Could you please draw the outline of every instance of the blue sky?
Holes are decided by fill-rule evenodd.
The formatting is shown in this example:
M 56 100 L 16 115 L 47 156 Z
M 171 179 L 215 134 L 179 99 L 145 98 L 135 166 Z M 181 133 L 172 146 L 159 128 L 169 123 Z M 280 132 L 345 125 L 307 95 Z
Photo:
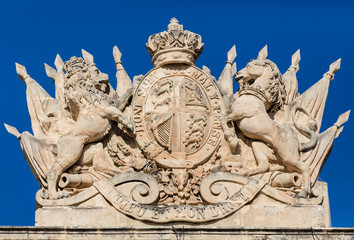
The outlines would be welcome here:
M 353 108 L 354 68 L 354 5 L 353 1 L 224 1 L 118 1 L 66 1 L 19 1 L 1 0 L 0 5 L 0 62 L 1 76 L 0 101 L 2 107 L 0 121 L 17 127 L 21 131 L 30 131 L 30 121 L 26 103 L 25 84 L 18 79 L 15 70 L 15 61 L 27 67 L 27 72 L 53 96 L 54 86 L 51 79 L 46 76 L 43 63 L 53 66 L 55 57 L 58 52 L 64 61 L 75 55 L 80 57 L 82 48 L 93 54 L 98 68 L 110 76 L 111 84 L 115 86 L 115 67 L 112 55 L 112 47 L 117 44 L 123 55 L 123 64 L 130 77 L 146 73 L 152 68 L 151 59 L 145 48 L 145 43 L 150 35 L 165 30 L 172 17 L 176 17 L 185 28 L 201 35 L 205 46 L 204 51 L 195 64 L 199 67 L 208 66 L 214 76 L 218 77 L 225 63 L 227 51 L 236 43 L 238 69 L 243 68 L 251 58 L 256 58 L 259 50 L 268 43 L 268 58 L 274 61 L 283 73 L 291 63 L 291 56 L 297 49 L 301 50 L 300 70 L 298 74 L 299 90 L 303 92 L 322 77 L 331 63 L 342 57 L 342 65 L 331 84 L 321 130 L 324 130 L 335 122 L 339 114 Z M 36 207 L 34 196 L 39 187 L 26 162 L 16 138 L 6 132 L 5 127 L 0 127 L 0 150 L 1 154 L 0 181 L 2 185 L 0 196 L 0 225 L 34 225 L 34 214 Z M 354 201 L 353 182 L 354 160 L 352 156 L 354 128 L 353 120 L 349 119 L 342 134 L 336 141 L 331 154 L 320 176 L 321 180 L 328 181 L 332 223 L 336 227 L 354 227 Z

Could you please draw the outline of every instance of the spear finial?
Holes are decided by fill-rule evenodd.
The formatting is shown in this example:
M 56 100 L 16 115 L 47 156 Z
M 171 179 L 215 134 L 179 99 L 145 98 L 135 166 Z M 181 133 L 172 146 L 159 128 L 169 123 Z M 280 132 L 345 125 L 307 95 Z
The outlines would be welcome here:
M 300 54 L 300 49 L 298 49 L 292 56 L 292 61 L 291 66 L 295 68 L 296 72 L 299 70 L 299 63 L 301 59 Z
M 117 46 L 114 46 L 113 50 L 113 54 L 114 60 L 116 65 L 122 63 L 121 60 L 122 54 L 118 48 Z
M 126 92 L 126 91 L 132 87 L 133 87 L 133 84 L 131 80 L 125 70 L 122 64 L 121 58 L 122 56 L 122 54 L 116 45 L 113 48 L 113 55 L 116 67 L 117 73 L 116 71 L 117 84 L 117 88 L 116 90 L 119 96 L 123 96 Z
M 59 71 L 63 70 L 64 64 L 63 60 L 62 59 L 59 54 L 57 54 L 54 62 L 55 66 L 57 70 L 58 71 Z
M 344 128 L 345 127 L 340 125 L 342 125 L 346 122 L 348 121 L 350 113 L 351 110 L 348 111 L 344 113 L 339 116 L 337 122 L 334 124 L 338 129 L 336 133 L 335 138 L 339 137 Z
M 267 58 L 268 54 L 268 52 L 267 45 L 265 45 L 262 49 L 261 51 L 260 49 L 257 59 L 260 60 L 265 60 Z
M 17 137 L 17 139 L 20 139 L 21 134 L 19 132 L 15 127 L 8 125 L 4 123 L 4 125 L 7 131 L 11 134 Z
M 233 45 L 233 47 L 228 51 L 227 56 L 227 60 L 228 58 L 227 62 L 231 64 L 232 64 L 236 57 L 237 56 L 236 49 L 235 45 Z
M 25 83 L 25 79 L 29 77 L 29 75 L 28 75 L 25 67 L 24 66 L 17 63 L 15 63 L 16 67 L 17 74 L 20 80 L 24 81 Z
M 338 128 L 346 122 L 348 121 L 351 110 L 348 110 L 348 111 L 344 113 L 339 116 L 336 123 L 335 124 Z
M 220 88 L 227 96 L 231 97 L 233 94 L 233 77 L 236 72 L 236 68 L 235 70 L 236 65 L 237 64 L 233 63 L 237 55 L 235 45 L 233 45 L 231 49 L 228 51 L 227 56 L 227 60 L 224 68 L 222 72 L 219 77 L 218 81 L 217 81 Z
M 92 64 L 90 65 L 94 64 L 94 59 L 93 55 L 92 55 L 83 49 L 82 50 L 82 55 L 84 59 L 87 63 Z
M 323 77 L 329 77 L 329 80 L 333 80 L 334 79 L 334 75 L 340 68 L 341 62 L 341 58 L 339 58 L 339 59 L 332 63 L 329 68 L 329 71 L 324 74 Z
M 57 71 L 53 68 L 45 63 L 44 62 L 45 68 L 46 73 L 49 78 L 53 79 L 54 82 L 55 80 L 55 78 Z

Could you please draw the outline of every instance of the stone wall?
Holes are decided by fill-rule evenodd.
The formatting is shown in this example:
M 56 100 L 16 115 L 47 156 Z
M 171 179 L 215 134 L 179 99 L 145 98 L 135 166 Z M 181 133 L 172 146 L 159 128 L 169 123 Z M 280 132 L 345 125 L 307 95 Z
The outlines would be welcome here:
M 130 228 L 72 228 L 50 227 L 20 227 L 4 226 L 0 228 L 0 239 L 123 239 L 202 239 L 211 239 L 215 240 L 220 239 L 224 240 L 228 239 L 257 240 L 265 239 L 273 240 L 298 239 L 305 240 L 309 239 L 324 240 L 350 240 L 354 239 L 354 228 L 317 228 L 319 229 L 303 228 L 294 229 L 286 228 L 213 228 L 191 227 L 176 227 L 172 226 L 168 227 Z

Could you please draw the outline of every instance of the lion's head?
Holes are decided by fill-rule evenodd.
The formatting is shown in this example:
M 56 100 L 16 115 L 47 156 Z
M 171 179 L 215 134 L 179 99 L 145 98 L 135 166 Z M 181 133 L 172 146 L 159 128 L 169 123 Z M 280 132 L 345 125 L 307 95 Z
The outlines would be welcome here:
M 65 103 L 68 108 L 71 115 L 74 120 L 78 117 L 81 108 L 86 106 L 88 104 L 92 104 L 95 102 L 100 102 L 104 100 L 110 104 L 114 101 L 108 96 L 110 90 L 109 79 L 107 74 L 101 72 L 92 61 L 87 60 L 79 57 L 74 56 L 65 62 L 64 66 L 65 76 L 64 87 L 64 91 Z
M 98 69 L 94 63 L 89 63 L 83 59 L 75 56 L 70 58 L 66 63 L 65 61 L 64 68 L 66 81 L 65 87 L 73 86 L 77 84 L 81 81 L 84 81 L 87 86 L 91 86 L 102 92 L 107 93 L 108 87 L 109 79 L 107 74 L 103 73 Z
M 250 93 L 254 92 L 258 96 L 264 100 L 268 110 L 275 111 L 278 109 L 283 107 L 286 95 L 285 87 L 283 82 L 281 73 L 275 63 L 267 59 L 258 59 L 256 60 L 251 60 L 244 69 L 241 70 L 236 74 L 235 79 L 239 83 L 240 87 L 239 92 L 246 91 Z

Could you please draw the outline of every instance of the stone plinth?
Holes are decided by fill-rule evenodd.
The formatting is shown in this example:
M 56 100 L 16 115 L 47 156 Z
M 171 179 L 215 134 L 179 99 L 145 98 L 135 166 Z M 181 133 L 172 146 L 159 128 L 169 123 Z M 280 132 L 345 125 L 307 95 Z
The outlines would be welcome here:
M 315 227 L 330 227 L 330 221 L 328 213 L 324 207 L 319 205 L 296 207 L 280 205 L 276 206 L 251 206 L 246 206 L 230 216 L 222 220 L 206 222 L 201 224 L 180 222 L 165 223 L 164 226 L 193 226 L 197 227 L 202 226 L 235 228 L 248 227 L 276 227 L 281 226 L 293 228 L 305 228 L 310 226 Z M 36 210 L 36 226 L 50 226 L 81 227 L 90 226 L 99 228 L 106 227 L 137 227 L 156 226 L 156 223 L 152 223 L 136 220 L 121 213 L 112 208 L 83 208 L 61 207 L 47 207 Z
M 212 228 L 208 227 L 191 227 L 168 226 L 164 227 L 154 227 L 116 228 L 70 228 L 48 227 L 0 227 L 0 239 L 90 239 L 178 239 L 201 239 L 205 240 L 210 239 L 216 240 L 220 239 L 224 240 L 229 239 L 256 240 L 265 239 L 278 240 L 282 239 L 321 240 L 350 240 L 354 239 L 354 228 L 300 228 L 296 229 L 288 228 L 234 228 L 216 227 Z
M 327 184 L 323 182 L 317 182 L 319 188 L 323 194 L 323 199 L 321 203 L 312 205 L 296 205 L 282 204 L 260 194 L 253 199 L 252 204 L 248 204 L 237 211 L 233 212 L 224 205 L 224 207 L 215 207 L 215 220 L 200 222 L 195 222 L 190 218 L 188 213 L 190 206 L 179 206 L 180 212 L 173 212 L 173 206 L 169 209 L 168 214 L 173 215 L 178 214 L 180 221 L 176 221 L 167 223 L 161 223 L 167 218 L 166 214 L 161 214 L 150 220 L 160 220 L 160 226 L 193 226 L 198 227 L 202 226 L 219 227 L 226 227 L 231 229 L 247 227 L 264 227 L 276 228 L 280 227 L 295 228 L 306 228 L 310 227 L 319 228 L 326 228 L 331 226 L 330 217 Z M 142 221 L 126 215 L 119 211 L 101 197 L 99 197 L 100 201 L 94 201 L 92 206 L 88 205 L 79 207 L 44 207 L 37 209 L 35 216 L 35 225 L 43 227 L 93 227 L 97 228 L 118 227 L 139 227 L 156 226 L 159 222 Z M 226 217 L 222 219 L 218 219 L 218 215 L 225 215 Z M 228 210 L 231 214 L 227 215 Z

